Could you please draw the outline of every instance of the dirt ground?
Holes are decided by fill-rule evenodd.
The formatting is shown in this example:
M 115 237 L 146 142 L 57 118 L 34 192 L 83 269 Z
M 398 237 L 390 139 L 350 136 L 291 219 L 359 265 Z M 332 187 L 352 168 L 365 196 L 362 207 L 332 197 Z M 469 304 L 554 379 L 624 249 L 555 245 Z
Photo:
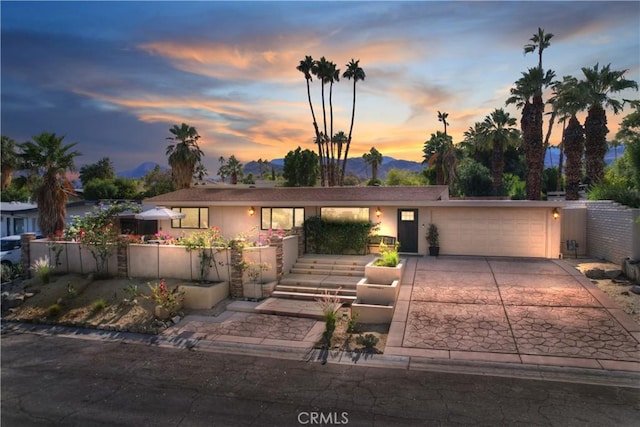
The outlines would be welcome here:
M 351 316 L 351 309 L 348 307 L 344 307 L 339 310 L 339 315 L 331 341 L 330 349 L 359 352 L 383 353 L 387 340 L 389 325 L 383 324 L 368 324 L 355 322 L 353 330 L 349 332 L 349 320 Z M 365 337 L 372 334 L 377 340 L 375 344 L 372 348 L 367 348 L 362 344 L 358 343 L 358 337 Z M 323 338 L 316 344 L 316 348 L 322 348 L 326 345 Z
M 613 280 L 607 279 L 599 280 L 589 279 L 593 283 L 618 305 L 624 311 L 640 325 L 640 295 L 634 293 L 630 290 L 633 284 L 623 276 Z M 597 268 L 605 270 L 618 270 L 622 268 L 615 264 L 609 262 L 591 259 L 580 258 L 576 259 L 565 258 L 565 261 L 577 268 L 580 272 L 584 274 L 589 270 Z
M 152 301 L 141 297 L 133 298 L 131 293 L 126 291 L 137 289 L 138 293 L 150 294 L 147 281 L 135 279 L 117 278 L 94 280 L 89 276 L 76 274 L 52 275 L 51 283 L 43 284 L 36 278 L 26 280 L 18 284 L 19 289 L 12 289 L 11 292 L 23 292 L 33 295 L 26 298 L 24 303 L 3 313 L 5 319 L 10 320 L 71 325 L 120 331 L 153 332 L 158 325 L 154 320 L 153 310 L 155 305 Z M 53 306 L 58 304 L 58 310 Z

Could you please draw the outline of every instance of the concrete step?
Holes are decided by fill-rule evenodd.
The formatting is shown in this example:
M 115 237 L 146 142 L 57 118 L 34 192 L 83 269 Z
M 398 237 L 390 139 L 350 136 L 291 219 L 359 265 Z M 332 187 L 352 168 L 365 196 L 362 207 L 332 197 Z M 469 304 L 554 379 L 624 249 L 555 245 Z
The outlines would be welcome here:
M 271 297 L 280 298 L 305 299 L 303 300 L 316 300 L 326 295 L 321 293 L 309 292 L 296 292 L 280 291 L 276 290 L 272 292 Z M 342 303 L 351 303 L 356 300 L 356 296 L 346 295 L 336 295 Z
M 313 293 L 322 294 L 320 295 L 327 293 L 339 295 L 356 295 L 356 288 L 348 288 L 322 287 L 306 286 L 284 285 L 279 285 L 274 289 L 278 291 L 292 292 Z
M 364 268 L 362 269 L 350 271 L 350 270 L 329 269 L 313 268 L 301 268 L 296 265 L 291 270 L 291 274 L 297 274 L 320 275 L 348 276 L 353 276 L 364 277 Z

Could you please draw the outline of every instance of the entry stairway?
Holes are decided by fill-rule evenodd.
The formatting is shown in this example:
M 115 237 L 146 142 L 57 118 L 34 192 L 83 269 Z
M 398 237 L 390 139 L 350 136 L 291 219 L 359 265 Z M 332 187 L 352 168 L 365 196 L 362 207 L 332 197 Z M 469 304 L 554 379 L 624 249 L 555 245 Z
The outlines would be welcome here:
M 365 265 L 376 257 L 372 255 L 363 256 L 351 255 L 322 255 L 308 254 L 297 259 L 290 272 L 283 277 L 272 293 L 271 297 L 280 298 L 288 298 L 308 300 L 315 300 L 329 294 L 337 296 L 343 304 L 350 304 L 356 300 L 356 285 L 365 275 Z

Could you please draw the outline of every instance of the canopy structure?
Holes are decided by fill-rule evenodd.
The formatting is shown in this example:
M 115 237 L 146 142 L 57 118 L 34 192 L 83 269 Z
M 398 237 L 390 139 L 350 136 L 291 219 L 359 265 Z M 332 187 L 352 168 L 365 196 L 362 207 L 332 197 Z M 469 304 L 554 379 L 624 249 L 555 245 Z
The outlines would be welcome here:
M 169 220 L 180 219 L 185 218 L 186 214 L 169 209 L 165 207 L 155 207 L 157 208 L 150 209 L 135 215 L 135 218 L 141 220 Z

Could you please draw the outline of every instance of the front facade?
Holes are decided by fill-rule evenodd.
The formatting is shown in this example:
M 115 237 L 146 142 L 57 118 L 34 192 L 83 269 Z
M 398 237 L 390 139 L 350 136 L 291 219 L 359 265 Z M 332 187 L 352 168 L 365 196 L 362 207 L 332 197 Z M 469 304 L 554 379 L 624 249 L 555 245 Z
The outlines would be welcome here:
M 522 256 L 527 257 L 558 258 L 560 254 L 560 222 L 554 212 L 558 213 L 563 201 L 541 202 L 498 200 L 449 200 L 447 186 L 400 187 L 262 188 L 208 186 L 181 190 L 147 199 L 144 203 L 168 207 L 186 214 L 184 220 L 158 221 L 163 232 L 177 237 L 202 228 L 217 226 L 225 237 L 242 236 L 259 239 L 260 233 L 302 226 L 305 219 L 314 216 L 369 220 L 380 225 L 377 234 L 396 237 L 403 253 L 425 255 L 428 251 L 426 235 L 429 224 L 437 224 L 440 236 L 440 253 L 444 255 Z

